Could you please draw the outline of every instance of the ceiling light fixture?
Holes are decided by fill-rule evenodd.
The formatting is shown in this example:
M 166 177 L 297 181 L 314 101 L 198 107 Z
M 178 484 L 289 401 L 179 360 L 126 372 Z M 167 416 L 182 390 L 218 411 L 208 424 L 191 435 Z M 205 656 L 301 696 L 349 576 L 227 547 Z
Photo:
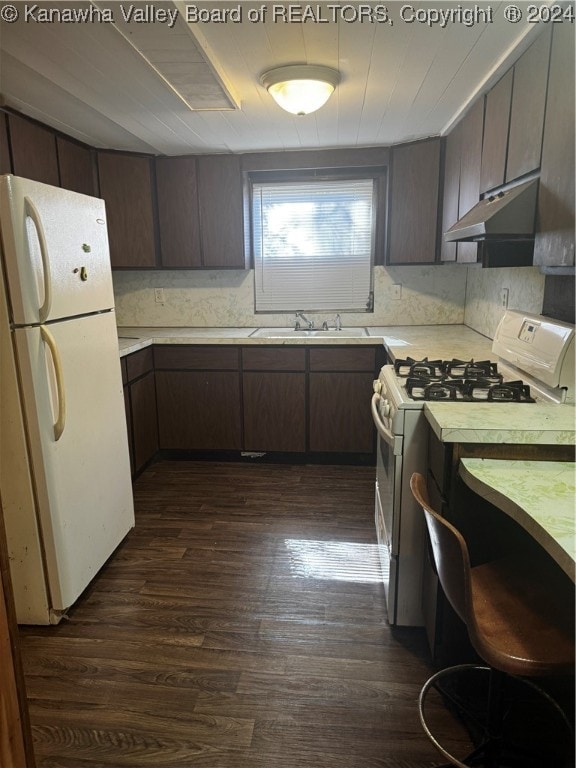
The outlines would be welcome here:
M 289 65 L 267 71 L 261 77 L 261 82 L 281 108 L 294 114 L 303 115 L 316 111 L 325 104 L 340 81 L 340 75 L 337 71 L 328 67 L 317 65 Z

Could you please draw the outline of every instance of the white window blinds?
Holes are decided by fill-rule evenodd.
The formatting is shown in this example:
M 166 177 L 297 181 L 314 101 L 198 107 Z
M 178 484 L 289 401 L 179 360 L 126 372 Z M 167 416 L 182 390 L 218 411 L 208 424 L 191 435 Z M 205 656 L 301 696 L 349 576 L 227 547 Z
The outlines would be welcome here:
M 368 311 L 371 297 L 374 230 L 374 182 L 372 178 L 363 179 L 285 182 L 254 182 L 252 189 L 252 231 L 255 271 L 255 310 L 264 312 L 308 310 L 343 310 Z

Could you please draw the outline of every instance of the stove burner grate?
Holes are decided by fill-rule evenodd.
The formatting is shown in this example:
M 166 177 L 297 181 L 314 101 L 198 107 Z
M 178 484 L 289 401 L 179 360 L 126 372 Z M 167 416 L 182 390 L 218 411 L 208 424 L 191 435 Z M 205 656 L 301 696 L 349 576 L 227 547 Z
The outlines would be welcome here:
M 428 377 L 409 377 L 406 381 L 406 390 L 411 399 L 417 401 L 449 401 L 472 402 L 521 402 L 532 403 L 536 401 L 530 396 L 530 390 L 529 386 L 520 381 L 502 383 L 500 379 L 496 384 L 492 379 L 452 379 L 445 377 L 438 380 Z
M 428 356 L 420 360 L 415 360 L 408 356 L 406 359 L 399 359 L 394 362 L 394 370 L 396 375 L 403 378 L 408 377 L 425 377 L 439 379 L 444 375 L 442 368 L 443 364 L 443 360 L 428 360 Z

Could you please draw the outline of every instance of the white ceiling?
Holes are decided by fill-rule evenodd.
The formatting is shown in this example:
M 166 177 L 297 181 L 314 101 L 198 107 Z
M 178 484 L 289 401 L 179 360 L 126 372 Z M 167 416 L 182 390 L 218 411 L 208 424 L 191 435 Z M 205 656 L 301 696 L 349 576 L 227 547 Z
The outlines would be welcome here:
M 386 145 L 444 133 L 477 95 L 487 89 L 541 30 L 524 19 L 515 24 L 504 19 L 505 2 L 387 2 L 390 22 L 359 20 L 360 8 L 377 11 L 377 3 L 209 2 L 95 2 L 9 3 L 20 11 L 18 21 L 0 24 L 0 92 L 7 105 L 94 146 L 172 155 L 196 153 L 257 151 Z M 267 69 L 291 63 L 323 64 L 340 70 L 342 82 L 326 106 L 310 116 L 294 116 L 280 110 L 259 83 L 259 76 Z M 400 18 L 401 8 L 426 11 L 492 10 L 492 22 L 466 25 L 463 20 L 433 25 Z M 90 22 L 44 21 L 41 12 L 83 9 L 93 14 Z M 149 19 L 124 21 L 131 5 L 140 12 L 176 13 L 173 26 Z M 217 15 L 211 23 L 185 20 L 197 8 Z M 97 12 L 114 16 L 114 23 L 95 21 Z M 226 21 L 219 21 L 226 9 L 235 11 Z M 296 19 L 299 12 L 311 15 L 306 21 Z M 26 17 L 26 7 L 39 9 Z M 265 6 L 265 20 L 258 17 Z

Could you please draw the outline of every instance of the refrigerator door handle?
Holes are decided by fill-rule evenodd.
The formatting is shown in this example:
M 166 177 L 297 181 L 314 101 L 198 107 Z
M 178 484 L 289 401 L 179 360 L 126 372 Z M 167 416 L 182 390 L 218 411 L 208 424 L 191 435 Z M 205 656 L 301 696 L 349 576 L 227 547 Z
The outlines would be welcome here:
M 49 260 L 46 239 L 39 212 L 30 198 L 27 195 L 24 199 L 24 205 L 25 215 L 33 221 L 38 237 L 42 263 L 44 291 L 44 304 L 39 309 L 39 320 L 42 324 L 47 318 L 50 311 L 52 300 L 51 277 Z
M 40 329 L 42 339 L 47 345 L 50 351 L 54 365 L 58 402 L 58 416 L 54 426 L 54 434 L 55 442 L 59 440 L 64 430 L 66 421 L 66 406 L 65 391 L 61 359 L 55 339 L 47 326 L 41 324 Z

